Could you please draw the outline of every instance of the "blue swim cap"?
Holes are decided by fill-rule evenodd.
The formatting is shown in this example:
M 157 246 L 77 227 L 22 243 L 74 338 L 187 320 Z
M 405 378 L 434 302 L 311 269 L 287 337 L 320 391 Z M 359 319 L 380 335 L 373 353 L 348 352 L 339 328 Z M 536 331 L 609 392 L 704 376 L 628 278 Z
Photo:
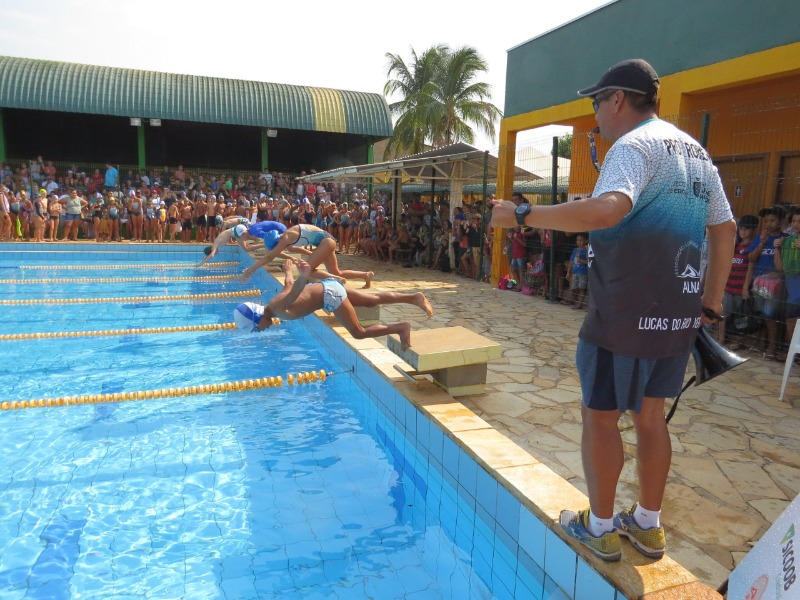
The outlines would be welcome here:
M 281 235 L 278 231 L 273 230 L 266 233 L 264 240 L 264 244 L 266 248 L 270 250 L 274 249 L 280 239 Z

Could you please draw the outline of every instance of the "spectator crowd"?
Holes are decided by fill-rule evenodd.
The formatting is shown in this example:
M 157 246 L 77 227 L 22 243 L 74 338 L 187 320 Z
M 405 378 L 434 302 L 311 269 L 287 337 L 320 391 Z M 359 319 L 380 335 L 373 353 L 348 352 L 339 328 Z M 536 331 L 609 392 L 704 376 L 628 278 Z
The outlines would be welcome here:
M 491 195 L 485 207 L 481 200 L 451 210 L 449 201 L 426 202 L 418 195 L 402 205 L 396 228 L 392 226 L 391 203 L 380 190 L 369 196 L 365 183 L 309 183 L 306 172 L 292 175 L 266 170 L 256 175 L 234 176 L 224 173 L 213 175 L 184 169 L 182 165 L 144 172 L 128 170 L 122 175 L 115 166 L 80 170 L 73 165 L 60 172 L 53 162 L 38 157 L 13 169 L 6 163 L 0 174 L 0 241 L 67 241 L 81 238 L 109 242 L 127 240 L 142 242 L 212 242 L 221 230 L 224 219 L 235 215 L 253 222 L 272 220 L 290 224 L 311 223 L 335 236 L 340 254 L 361 254 L 376 261 L 400 263 L 408 267 L 425 267 L 489 282 L 492 260 Z M 717 328 L 717 338 L 735 351 L 755 344 L 767 359 L 783 360 L 800 308 L 800 208 L 777 205 L 739 219 L 737 247 L 726 292 L 725 313 L 729 318 Z M 528 295 L 550 296 L 550 266 L 553 262 L 555 299 L 578 310 L 586 307 L 588 293 L 589 235 L 522 227 L 505 230 L 502 247 L 500 288 Z M 516 205 L 530 201 L 517 191 L 511 196 Z

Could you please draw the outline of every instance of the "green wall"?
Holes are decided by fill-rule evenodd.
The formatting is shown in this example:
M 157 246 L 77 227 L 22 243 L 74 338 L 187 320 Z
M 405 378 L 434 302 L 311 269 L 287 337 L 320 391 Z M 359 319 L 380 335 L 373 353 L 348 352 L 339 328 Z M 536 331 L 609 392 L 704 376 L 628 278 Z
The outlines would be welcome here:
M 618 0 L 583 17 L 510 50 L 508 54 L 504 114 L 506 118 L 575 100 L 577 90 L 595 83 L 609 66 L 623 59 L 638 57 L 648 60 L 661 76 L 672 74 L 800 41 L 800 0 Z

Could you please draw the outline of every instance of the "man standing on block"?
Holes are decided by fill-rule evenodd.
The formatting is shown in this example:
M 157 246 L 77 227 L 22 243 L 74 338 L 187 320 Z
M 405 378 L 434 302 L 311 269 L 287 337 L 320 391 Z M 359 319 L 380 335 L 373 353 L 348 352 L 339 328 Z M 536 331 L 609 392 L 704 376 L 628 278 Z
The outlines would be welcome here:
M 639 552 L 653 559 L 663 557 L 667 543 L 659 516 L 671 460 L 671 445 L 664 414 L 665 397 L 675 397 L 681 389 L 689 355 L 700 325 L 712 322 L 702 309 L 719 314 L 734 247 L 736 227 L 716 169 L 702 145 L 656 115 L 659 81 L 656 71 L 642 59 L 631 59 L 612 66 L 596 84 L 577 93 L 592 100 L 601 137 L 614 143 L 607 155 L 591 198 L 554 206 L 531 206 L 504 201 L 496 202 L 491 225 L 498 227 L 526 226 L 568 231 L 590 231 L 588 255 L 590 295 L 587 314 L 580 332 L 576 358 L 583 396 L 582 458 L 591 507 L 579 512 L 562 510 L 560 522 L 567 534 L 587 546 L 596 556 L 612 562 L 621 558 L 620 534 L 626 537 Z M 638 501 L 629 509 L 614 514 L 616 488 L 625 457 L 617 421 L 625 411 L 631 411 L 637 437 Z M 706 230 L 708 237 L 708 260 L 703 290 L 700 279 L 701 250 Z

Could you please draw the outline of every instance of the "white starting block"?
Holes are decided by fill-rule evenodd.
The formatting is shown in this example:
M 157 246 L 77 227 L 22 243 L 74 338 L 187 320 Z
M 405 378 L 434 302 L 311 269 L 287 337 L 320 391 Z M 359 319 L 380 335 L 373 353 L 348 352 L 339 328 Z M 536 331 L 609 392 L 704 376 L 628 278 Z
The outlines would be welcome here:
M 380 320 L 380 306 L 373 307 L 354 307 L 357 317 L 362 325 L 366 326 L 378 323 Z
M 502 348 L 500 344 L 460 326 L 412 332 L 412 347 L 402 351 L 398 335 L 388 336 L 388 348 L 416 370 L 414 374 L 431 374 L 435 383 L 453 397 L 484 393 L 487 374 L 487 362 L 502 357 Z

